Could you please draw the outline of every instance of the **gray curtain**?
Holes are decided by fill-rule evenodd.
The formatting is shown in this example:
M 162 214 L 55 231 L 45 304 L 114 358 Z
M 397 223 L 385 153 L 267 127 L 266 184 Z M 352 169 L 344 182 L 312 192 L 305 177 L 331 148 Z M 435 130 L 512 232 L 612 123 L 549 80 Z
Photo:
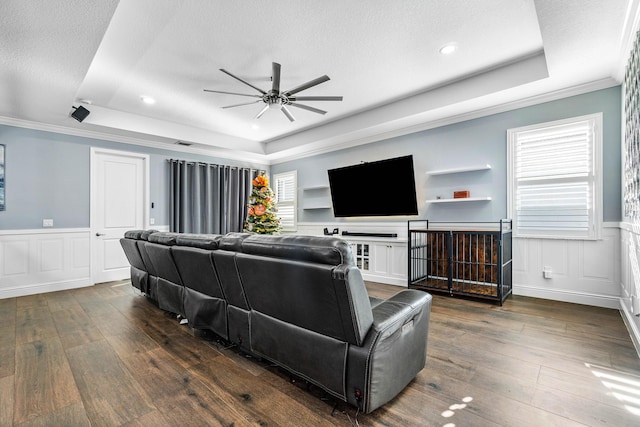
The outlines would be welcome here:
M 247 212 L 247 205 L 251 189 L 251 181 L 260 173 L 265 173 L 259 170 L 170 159 L 169 163 L 170 219 L 170 228 L 171 232 L 221 234 L 242 231 Z

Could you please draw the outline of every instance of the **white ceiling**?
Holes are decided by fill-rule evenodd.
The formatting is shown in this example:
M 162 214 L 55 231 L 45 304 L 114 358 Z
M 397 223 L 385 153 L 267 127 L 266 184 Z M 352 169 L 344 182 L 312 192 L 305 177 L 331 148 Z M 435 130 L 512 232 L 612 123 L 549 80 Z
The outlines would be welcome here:
M 635 24 L 638 0 L 401 0 L 306 0 L 238 1 L 212 0 L 122 0 L 37 2 L 20 0 L 3 0 L 0 4 L 0 122 L 144 144 L 174 144 L 178 140 L 195 144 L 187 150 L 240 159 L 272 162 L 363 143 L 502 108 L 523 100 L 530 102 L 619 84 L 624 59 Z M 203 92 L 207 89 L 253 94 L 257 92 L 218 70 L 223 68 L 265 90 L 270 90 L 271 62 L 282 63 L 282 89 L 289 89 L 325 74 L 332 79 L 297 95 L 343 95 L 343 102 L 303 102 L 328 112 L 324 115 L 289 107 L 296 119 L 292 124 L 279 110 L 269 110 L 259 119 L 255 119 L 263 103 L 226 109 L 220 107 L 251 101 L 246 97 Z M 71 106 L 83 105 L 92 112 L 82 124 L 70 119 Z M 439 47 L 454 41 L 459 49 L 449 57 L 439 53 Z M 141 95 L 152 96 L 157 102 L 150 106 L 141 102 Z

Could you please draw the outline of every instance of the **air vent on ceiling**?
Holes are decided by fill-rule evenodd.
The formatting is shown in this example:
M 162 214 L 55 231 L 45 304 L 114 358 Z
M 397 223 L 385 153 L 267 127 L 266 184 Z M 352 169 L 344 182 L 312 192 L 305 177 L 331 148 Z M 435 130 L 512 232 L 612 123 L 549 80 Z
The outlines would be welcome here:
M 189 146 L 193 145 L 194 144 L 190 143 L 178 140 L 178 141 L 175 142 L 176 145 Z

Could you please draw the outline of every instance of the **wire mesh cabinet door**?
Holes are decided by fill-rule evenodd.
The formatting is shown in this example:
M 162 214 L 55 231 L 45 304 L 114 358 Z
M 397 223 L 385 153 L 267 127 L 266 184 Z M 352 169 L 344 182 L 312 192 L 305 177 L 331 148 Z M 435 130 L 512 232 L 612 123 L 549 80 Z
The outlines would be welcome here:
M 451 231 L 417 230 L 412 230 L 410 234 L 410 262 L 409 287 L 423 287 L 443 291 L 450 291 L 451 287 L 451 282 L 450 278 L 451 274 L 450 268 L 451 260 Z

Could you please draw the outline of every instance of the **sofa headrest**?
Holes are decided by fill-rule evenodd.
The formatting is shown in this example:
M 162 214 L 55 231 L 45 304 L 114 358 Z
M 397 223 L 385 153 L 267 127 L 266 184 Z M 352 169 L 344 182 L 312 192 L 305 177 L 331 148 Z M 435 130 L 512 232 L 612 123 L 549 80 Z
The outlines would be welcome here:
M 354 265 L 353 257 L 348 243 L 340 238 L 319 236 L 303 236 L 291 235 L 283 236 L 261 235 L 252 235 L 242 241 L 242 253 L 304 261 L 333 265 L 338 265 L 343 264 Z
M 219 242 L 219 249 L 231 251 L 241 251 L 242 246 L 242 242 L 251 235 L 246 233 L 232 232 L 234 233 L 229 233 L 223 236 L 222 237 Z
M 212 250 L 218 249 L 220 240 L 222 236 L 218 235 L 208 234 L 179 234 L 176 239 L 176 244 L 178 245 L 192 247 L 201 249 Z
M 162 245 L 172 246 L 176 244 L 176 240 L 179 235 L 178 233 L 168 232 L 156 232 L 148 236 L 148 241 L 153 243 L 164 244 Z
M 158 230 L 153 230 L 143 230 L 140 235 L 140 240 L 148 241 L 148 239 L 150 235 L 158 232 Z
M 136 240 L 140 240 L 141 238 L 141 234 L 146 230 L 129 230 L 124 233 L 124 238 L 132 239 Z

